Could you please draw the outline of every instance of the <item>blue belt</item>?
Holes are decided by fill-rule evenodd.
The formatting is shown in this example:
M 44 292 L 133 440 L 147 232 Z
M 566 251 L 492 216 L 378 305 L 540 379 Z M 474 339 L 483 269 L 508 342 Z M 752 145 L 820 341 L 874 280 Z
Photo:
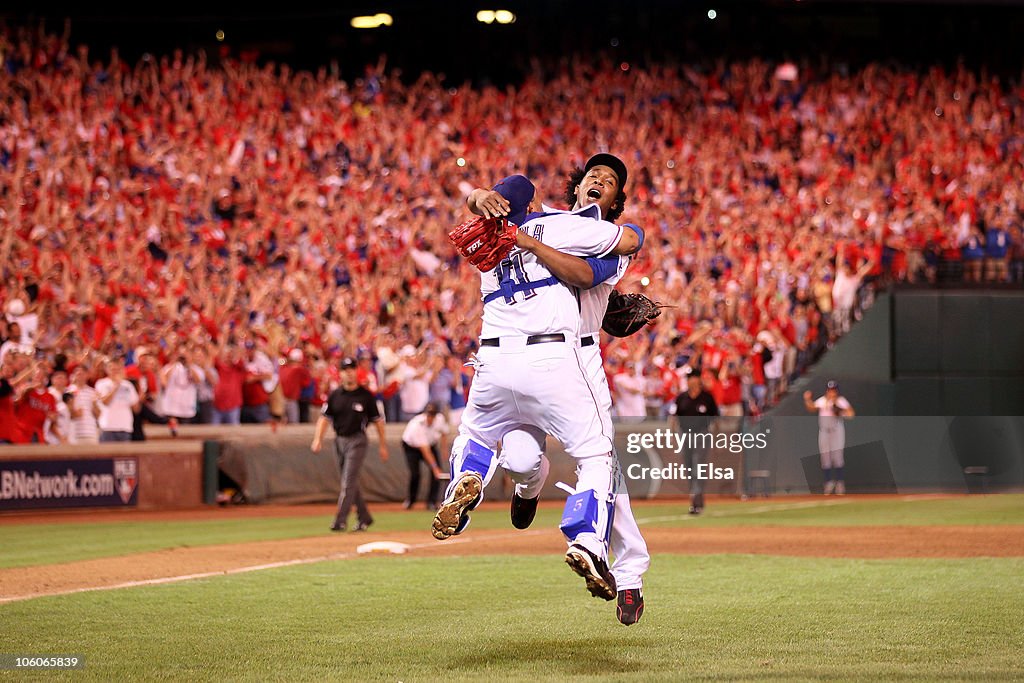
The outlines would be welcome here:
M 509 279 L 503 280 L 500 284 L 497 290 L 484 296 L 483 303 L 486 304 L 498 298 L 503 297 L 511 301 L 516 293 L 533 290 L 557 284 L 560 282 L 558 278 L 553 276 L 536 281 L 530 281 L 517 283 Z

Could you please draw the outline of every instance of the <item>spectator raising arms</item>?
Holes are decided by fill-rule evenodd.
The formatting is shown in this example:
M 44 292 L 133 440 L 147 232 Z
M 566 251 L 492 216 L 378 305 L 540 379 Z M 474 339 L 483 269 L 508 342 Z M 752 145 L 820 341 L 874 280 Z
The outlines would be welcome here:
M 990 283 L 1024 280 L 1021 239 L 1020 107 L 1015 105 L 1019 83 L 1000 82 L 966 66 L 918 68 L 872 63 L 850 70 L 822 62 L 779 79 L 775 64 L 759 59 L 683 64 L 651 60 L 624 70 L 591 55 L 544 61 L 506 89 L 449 85 L 430 71 L 404 78 L 379 61 L 350 83 L 326 68 L 314 73 L 224 55 L 216 64 L 184 51 L 132 63 L 69 46 L 66 36 L 14 27 L 0 35 L 0 175 L 10 200 L 0 237 L 0 364 L 11 354 L 39 356 L 51 373 L 62 356 L 93 367 L 109 358 L 125 357 L 144 400 L 139 415 L 156 422 L 173 373 L 162 384 L 157 369 L 178 363 L 176 348 L 187 348 L 200 372 L 178 375 L 218 422 L 267 422 L 281 348 L 302 348 L 323 398 L 337 385 L 336 358 L 375 348 L 380 398 L 390 419 L 419 414 L 430 397 L 445 405 L 444 386 L 468 382 L 440 368 L 467 360 L 481 303 L 464 264 L 444 238 L 444 227 L 462 212 L 477 169 L 506 173 L 528 170 L 546 201 L 558 203 L 564 163 L 581 163 L 597 129 L 608 131 L 601 144 L 634 158 L 636 184 L 623 219 L 645 227 L 648 242 L 622 286 L 674 305 L 643 333 L 606 343 L 607 358 L 635 360 L 637 375 L 651 379 L 691 359 L 737 352 L 747 410 L 765 408 L 858 317 L 876 283 L 941 281 L 966 275 Z M 246 345 L 241 396 L 231 346 Z M 294 418 L 294 384 L 290 379 L 283 410 Z M 409 348 L 400 363 L 384 350 Z M 756 359 L 755 344 L 779 360 Z M 150 349 L 149 361 L 132 357 L 138 347 Z M 454 154 L 470 161 L 464 168 L 450 163 Z M 788 328 L 806 319 L 806 335 Z M 555 135 L 548 112 L 561 115 Z
M 126 378 L 124 362 L 113 359 L 106 364 L 106 376 L 96 382 L 95 388 L 99 410 L 100 442 L 113 442 L 130 441 L 134 426 L 134 415 L 141 405 L 140 396 L 134 384 Z

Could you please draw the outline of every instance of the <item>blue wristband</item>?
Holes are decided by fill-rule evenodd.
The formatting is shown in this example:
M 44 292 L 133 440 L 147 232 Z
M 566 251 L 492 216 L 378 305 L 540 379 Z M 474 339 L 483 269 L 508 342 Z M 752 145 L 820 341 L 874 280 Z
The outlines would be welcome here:
M 591 257 L 585 259 L 590 266 L 593 273 L 593 279 L 591 287 L 595 286 L 613 276 L 618 270 L 619 256 L 608 256 L 603 258 Z

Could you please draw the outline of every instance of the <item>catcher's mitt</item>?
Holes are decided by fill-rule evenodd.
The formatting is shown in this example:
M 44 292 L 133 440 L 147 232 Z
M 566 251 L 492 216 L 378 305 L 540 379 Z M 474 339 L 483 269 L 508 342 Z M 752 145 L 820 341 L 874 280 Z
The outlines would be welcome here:
M 495 268 L 498 263 L 508 255 L 515 246 L 518 226 L 501 217 L 486 218 L 476 217 L 457 226 L 448 233 L 448 238 L 455 246 L 461 255 L 465 257 L 482 272 L 487 272 Z
M 630 293 L 624 294 L 616 290 L 612 290 L 609 299 L 609 303 L 602 324 L 602 329 L 607 333 L 616 337 L 626 337 L 632 335 L 657 318 L 661 313 L 661 309 L 668 306 L 654 302 L 643 294 L 637 293 Z

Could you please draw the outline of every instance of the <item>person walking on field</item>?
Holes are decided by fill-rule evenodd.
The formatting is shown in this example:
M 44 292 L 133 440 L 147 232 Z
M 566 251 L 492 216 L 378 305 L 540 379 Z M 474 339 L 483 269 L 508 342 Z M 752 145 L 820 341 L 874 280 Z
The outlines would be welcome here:
M 365 431 L 368 424 L 373 423 L 377 429 L 379 445 L 379 454 L 382 462 L 389 460 L 383 419 L 378 411 L 375 397 L 364 387 L 359 386 L 356 377 L 356 360 L 346 357 L 341 364 L 341 385 L 329 395 L 316 425 L 311 450 L 315 453 L 320 452 L 324 436 L 329 425 L 334 425 L 336 452 L 341 478 L 341 487 L 335 520 L 329 529 L 338 532 L 346 530 L 348 517 L 352 507 L 356 507 L 357 523 L 354 531 L 364 531 L 374 522 L 360 488 L 360 474 L 365 460 L 368 441 Z

